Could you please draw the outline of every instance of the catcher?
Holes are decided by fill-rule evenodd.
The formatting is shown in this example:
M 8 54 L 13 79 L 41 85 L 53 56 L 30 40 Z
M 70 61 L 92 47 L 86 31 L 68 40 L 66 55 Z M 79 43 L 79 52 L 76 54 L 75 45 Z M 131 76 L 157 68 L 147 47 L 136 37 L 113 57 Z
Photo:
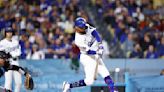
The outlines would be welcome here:
M 33 80 L 30 74 L 23 69 L 23 68 L 19 66 L 13 65 L 10 64 L 9 60 L 11 57 L 11 55 L 10 54 L 3 51 L 0 51 L 0 77 L 3 76 L 3 75 L 6 71 L 11 70 L 17 71 L 26 77 L 25 79 L 25 83 L 24 84 L 25 88 L 29 90 L 33 90 L 34 84 Z M 10 90 L 8 90 L 2 87 L 0 87 L 0 92 L 13 92 Z

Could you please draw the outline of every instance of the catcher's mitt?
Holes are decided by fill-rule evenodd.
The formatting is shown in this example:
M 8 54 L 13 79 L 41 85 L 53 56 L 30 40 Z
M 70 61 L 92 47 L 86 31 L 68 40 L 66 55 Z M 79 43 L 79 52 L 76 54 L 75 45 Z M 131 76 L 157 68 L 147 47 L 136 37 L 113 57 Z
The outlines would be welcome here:
M 25 83 L 24 84 L 25 88 L 29 90 L 33 90 L 34 86 L 34 83 L 32 78 L 30 74 L 27 73 L 25 77 L 27 77 L 25 79 Z

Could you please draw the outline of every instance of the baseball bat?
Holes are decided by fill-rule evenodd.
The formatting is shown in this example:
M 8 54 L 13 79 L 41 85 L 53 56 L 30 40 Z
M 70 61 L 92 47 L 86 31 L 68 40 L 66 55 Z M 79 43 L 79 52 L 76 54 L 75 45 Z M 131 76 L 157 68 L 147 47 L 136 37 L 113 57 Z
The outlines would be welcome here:
M 98 62 L 99 58 L 98 56 L 98 59 L 96 61 L 96 65 L 94 75 L 94 80 L 97 80 L 97 78 L 98 66 L 99 62 L 98 64 L 99 60 Z

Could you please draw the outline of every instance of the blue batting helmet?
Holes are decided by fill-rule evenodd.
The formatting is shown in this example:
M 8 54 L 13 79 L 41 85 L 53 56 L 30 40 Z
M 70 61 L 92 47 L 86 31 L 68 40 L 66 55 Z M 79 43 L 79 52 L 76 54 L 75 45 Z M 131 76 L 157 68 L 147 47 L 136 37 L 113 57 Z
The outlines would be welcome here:
M 85 28 L 86 26 L 86 20 L 84 18 L 80 17 L 79 17 L 77 18 L 76 18 L 75 22 L 75 26 L 79 27 L 80 28 Z

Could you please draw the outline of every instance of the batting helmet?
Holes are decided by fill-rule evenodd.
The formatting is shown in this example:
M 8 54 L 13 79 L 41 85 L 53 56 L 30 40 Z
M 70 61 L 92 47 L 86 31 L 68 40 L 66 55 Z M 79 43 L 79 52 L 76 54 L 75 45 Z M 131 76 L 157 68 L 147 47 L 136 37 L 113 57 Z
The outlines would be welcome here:
M 80 17 L 79 17 L 77 18 L 76 18 L 75 22 L 75 26 L 79 27 L 80 28 L 85 28 L 86 26 L 86 20 L 84 18 Z

